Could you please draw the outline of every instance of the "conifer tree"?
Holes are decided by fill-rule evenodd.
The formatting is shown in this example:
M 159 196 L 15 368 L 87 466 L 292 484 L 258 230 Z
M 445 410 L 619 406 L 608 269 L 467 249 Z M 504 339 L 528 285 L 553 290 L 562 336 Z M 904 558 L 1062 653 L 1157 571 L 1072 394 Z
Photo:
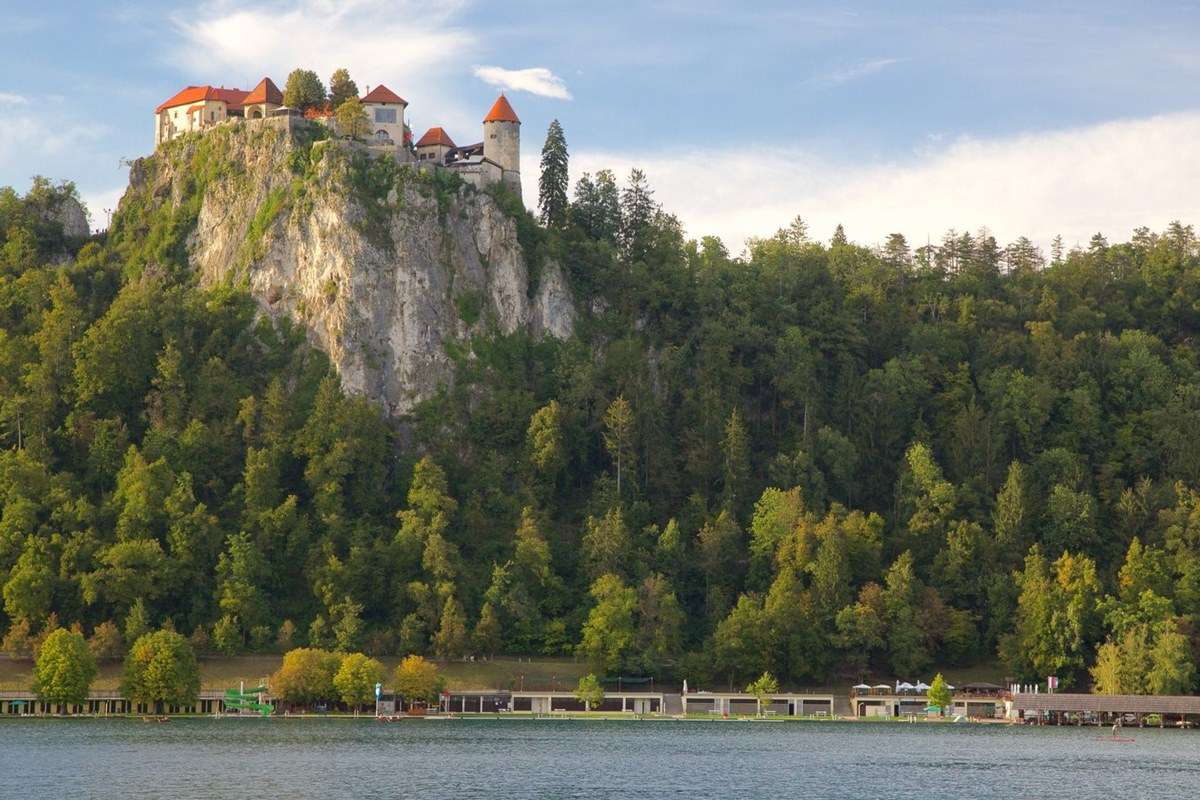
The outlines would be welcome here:
M 289 73 L 283 94 L 283 101 L 286 106 L 300 110 L 323 107 L 327 100 L 325 88 L 317 74 L 310 70 L 298 68 Z
M 461 605 L 452 595 L 447 598 L 443 608 L 439 628 L 434 638 L 434 648 L 437 655 L 443 658 L 456 658 L 462 656 L 466 649 L 467 643 L 466 618 Z
M 567 194 L 569 182 L 567 146 L 562 127 L 556 118 L 550 124 L 542 151 L 541 160 L 541 172 L 539 190 L 539 207 L 542 223 L 548 227 L 559 228 L 566 224 L 569 207 Z
M 656 208 L 653 198 L 653 191 L 649 188 L 644 171 L 635 168 L 631 170 L 627 185 L 621 195 L 621 242 L 630 261 L 635 262 L 645 257 L 648 246 L 647 233 Z
M 604 442 L 616 466 L 617 493 L 620 497 L 623 472 L 632 468 L 632 458 L 633 416 L 631 406 L 620 394 L 609 406 L 604 418 L 605 425 Z
M 329 98 L 331 107 L 337 109 L 348 99 L 358 97 L 359 91 L 357 85 L 350 77 L 347 69 L 339 68 L 332 73 L 329 85 Z
M 723 492 L 724 508 L 736 512 L 743 500 L 749 476 L 750 445 L 748 435 L 739 412 L 735 407 L 731 413 L 726 424 L 724 436 L 722 440 L 723 467 Z

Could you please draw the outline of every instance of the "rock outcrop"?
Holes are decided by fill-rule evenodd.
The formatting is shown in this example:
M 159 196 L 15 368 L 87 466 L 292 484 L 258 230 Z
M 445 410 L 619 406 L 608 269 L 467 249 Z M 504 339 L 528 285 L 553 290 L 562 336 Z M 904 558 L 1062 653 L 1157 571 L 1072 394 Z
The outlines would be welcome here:
M 82 239 L 88 237 L 91 231 L 86 212 L 81 203 L 72 196 L 63 196 L 54 212 L 54 221 L 62 226 L 64 236 L 71 239 Z
M 467 343 L 476 334 L 525 332 L 532 336 L 570 337 L 575 321 L 575 306 L 560 266 L 550 260 L 540 264 L 538 285 L 531 287 L 527 256 L 518 240 L 518 223 L 492 194 L 477 191 L 449 175 L 422 172 L 359 145 L 337 141 L 307 141 L 306 131 L 250 122 L 175 141 L 133 167 L 124 206 L 198 203 L 194 228 L 187 241 L 188 261 L 206 286 L 228 281 L 247 286 L 265 314 L 290 316 L 305 326 L 311 342 L 329 355 L 347 389 L 378 401 L 391 415 L 402 415 L 454 377 L 448 345 Z

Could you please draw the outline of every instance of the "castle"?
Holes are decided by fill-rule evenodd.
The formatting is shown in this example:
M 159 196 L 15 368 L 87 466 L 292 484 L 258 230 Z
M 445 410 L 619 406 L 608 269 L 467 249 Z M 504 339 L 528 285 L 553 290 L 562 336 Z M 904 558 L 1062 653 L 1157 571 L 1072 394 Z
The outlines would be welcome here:
M 376 86 L 360 99 L 373 131 L 365 143 L 373 150 L 422 169 L 446 169 L 456 173 L 478 188 L 501 182 L 520 195 L 520 121 L 506 97 L 501 93 L 482 121 L 482 142 L 458 147 L 442 127 L 432 127 L 414 143 L 405 121 L 406 101 L 382 84 Z M 283 120 L 285 124 L 319 124 L 334 128 L 333 111 L 312 109 L 304 113 L 283 105 L 283 94 L 271 78 L 265 77 L 250 91 L 207 85 L 187 87 L 159 105 L 154 113 L 156 147 L 184 133 L 205 131 L 221 125 L 260 120 Z

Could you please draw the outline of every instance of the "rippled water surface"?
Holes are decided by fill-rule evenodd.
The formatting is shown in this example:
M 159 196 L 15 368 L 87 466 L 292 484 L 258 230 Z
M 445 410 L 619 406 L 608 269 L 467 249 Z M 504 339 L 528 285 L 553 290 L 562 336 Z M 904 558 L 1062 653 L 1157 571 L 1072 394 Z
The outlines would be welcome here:
M 1200 797 L 1200 731 L 1125 730 L 1134 743 L 1098 742 L 1096 729 L 1015 728 L 979 725 L 691 722 L 669 721 L 416 720 L 393 724 L 345 720 L 283 719 L 175 720 L 163 725 L 131 720 L 8 720 L 0 720 L 0 798 L 186 798 L 545 798 L 947 798 L 1135 798 Z

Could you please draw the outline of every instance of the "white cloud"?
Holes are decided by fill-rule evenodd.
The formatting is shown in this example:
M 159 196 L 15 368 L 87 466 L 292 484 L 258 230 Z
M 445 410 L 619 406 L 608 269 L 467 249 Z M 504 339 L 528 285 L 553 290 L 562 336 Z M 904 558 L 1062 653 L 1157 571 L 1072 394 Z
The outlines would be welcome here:
M 217 0 L 176 16 L 176 28 L 183 41 L 162 52 L 163 59 L 176 64 L 181 57 L 189 63 L 191 81 L 250 87 L 266 73 L 282 87 L 288 73 L 296 67 L 313 68 L 325 82 L 338 67 L 346 67 L 361 90 L 383 83 L 410 102 L 410 115 L 425 125 L 441 124 L 453 129 L 468 125 L 475 130 L 485 110 L 459 108 L 453 88 L 461 64 L 468 63 L 478 44 L 475 35 L 452 22 L 462 4 L 453 0 L 293 0 L 281 4 L 265 0 Z
M 25 105 L 29 102 L 27 98 L 19 94 L 7 92 L 0 92 L 0 105 Z
M 527 92 L 537 95 L 557 99 L 569 100 L 573 98 L 562 79 L 547 68 L 539 67 L 511 70 L 496 66 L 476 66 L 473 73 L 488 84 L 502 89 Z
M 1098 230 L 1112 239 L 1126 237 L 1138 225 L 1159 229 L 1175 218 L 1200 223 L 1200 150 L 1191 145 L 1200 138 L 1200 113 L 1183 113 L 990 140 L 967 139 L 931 145 L 903 160 L 863 163 L 825 158 L 803 149 L 766 143 L 734 153 L 724 150 L 692 150 L 676 153 L 572 152 L 572 175 L 608 167 L 623 177 L 633 165 L 644 169 L 659 201 L 682 220 L 690 236 L 719 235 L 736 254 L 748 236 L 768 236 L 799 214 L 807 221 L 814 236 L 828 237 L 836 224 L 843 223 L 851 239 L 867 245 L 879 243 L 891 232 L 903 232 L 914 245 L 938 240 L 948 228 L 973 231 L 986 225 L 1003 244 L 1025 234 L 1044 246 L 1058 233 L 1068 244 L 1085 243 Z M 523 166 L 527 199 L 536 202 L 537 154 L 529 150 Z

